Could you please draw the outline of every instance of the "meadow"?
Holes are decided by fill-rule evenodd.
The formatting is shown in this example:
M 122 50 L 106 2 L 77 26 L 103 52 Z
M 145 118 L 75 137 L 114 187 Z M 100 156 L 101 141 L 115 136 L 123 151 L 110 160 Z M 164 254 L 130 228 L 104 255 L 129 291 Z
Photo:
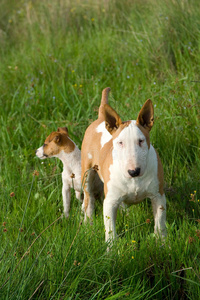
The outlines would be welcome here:
M 200 147 L 200 11 L 200 1 L 174 0 L 94 0 L 62 0 L 58 1 L 2 0 L 0 4 L 0 191 L 0 299 L 64 299 L 68 300 L 99 299 L 170 299 L 198 299 L 200 292 Z M 135 119 L 143 103 L 149 98 L 153 101 L 155 113 L 155 123 L 151 133 L 151 142 L 159 153 L 164 167 L 167 204 L 167 227 L 168 235 L 164 244 L 155 238 L 153 231 L 154 221 L 149 199 L 140 204 L 118 212 L 117 221 L 117 238 L 110 253 L 106 251 L 102 211 L 102 204 L 96 203 L 93 225 L 84 224 L 80 204 L 72 190 L 72 205 L 69 219 L 61 218 L 63 209 L 61 189 L 62 163 L 54 158 L 41 161 L 35 155 L 35 150 L 43 144 L 46 137 L 58 127 L 67 126 L 72 139 L 80 148 L 86 127 L 96 118 L 102 90 L 110 86 L 109 102 L 123 120 Z

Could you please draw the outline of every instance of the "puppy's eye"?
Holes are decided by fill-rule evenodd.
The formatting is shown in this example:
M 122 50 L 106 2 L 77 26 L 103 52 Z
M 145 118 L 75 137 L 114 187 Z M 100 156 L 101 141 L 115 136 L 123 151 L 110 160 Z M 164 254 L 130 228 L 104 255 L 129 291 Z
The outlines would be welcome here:
M 145 140 L 139 139 L 139 146 L 141 147 L 144 141 Z
M 44 142 L 43 147 L 44 147 L 48 144 L 46 144 Z

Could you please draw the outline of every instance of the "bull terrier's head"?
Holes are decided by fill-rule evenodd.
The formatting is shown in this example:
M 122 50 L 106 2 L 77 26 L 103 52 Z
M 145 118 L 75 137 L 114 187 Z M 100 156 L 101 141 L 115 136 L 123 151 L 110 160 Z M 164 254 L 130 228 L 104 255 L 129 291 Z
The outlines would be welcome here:
M 69 137 L 68 133 L 68 129 L 65 127 L 59 127 L 56 132 L 52 132 L 46 139 L 43 145 L 44 146 L 42 146 L 36 150 L 36 156 L 40 158 L 40 159 L 44 159 L 48 157 L 58 157 L 62 150 L 63 151 L 66 153 L 69 153 L 73 151 L 75 147 L 75 145 Z
M 113 137 L 113 163 L 116 159 L 120 167 L 120 169 L 124 176 L 129 178 L 141 176 L 144 174 L 147 165 L 148 155 L 148 150 L 150 147 L 150 142 L 149 133 L 153 125 L 154 121 L 154 112 L 152 103 L 150 99 L 145 102 L 139 113 L 136 121 L 130 121 L 122 122 L 119 116 L 114 109 L 113 109 L 107 104 L 104 105 L 103 111 L 105 120 L 106 128 Z

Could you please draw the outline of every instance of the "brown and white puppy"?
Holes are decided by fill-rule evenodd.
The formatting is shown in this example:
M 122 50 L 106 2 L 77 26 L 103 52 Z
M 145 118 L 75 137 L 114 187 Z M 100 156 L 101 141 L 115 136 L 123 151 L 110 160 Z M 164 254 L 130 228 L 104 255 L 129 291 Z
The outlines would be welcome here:
M 154 111 L 152 103 L 150 99 L 145 102 L 138 115 L 137 120 L 131 120 L 123 122 L 115 110 L 108 105 L 108 95 L 110 88 L 103 89 L 101 104 L 98 119 L 91 124 L 87 129 L 83 140 L 81 152 L 82 170 L 82 179 L 84 182 L 84 196 L 85 216 L 92 217 L 94 206 L 93 182 L 98 180 L 104 182 L 104 191 L 105 197 L 103 205 L 103 209 L 106 241 L 115 238 L 116 234 L 115 226 L 118 206 L 123 202 L 128 205 L 140 203 L 145 198 L 150 198 L 152 204 L 155 223 L 154 232 L 162 236 L 166 236 L 166 200 L 163 188 L 163 170 L 161 162 L 157 152 L 151 144 L 149 134 L 154 122 Z M 92 167 L 96 166 L 96 172 Z
M 81 195 L 81 152 L 74 142 L 70 138 L 68 134 L 68 129 L 65 127 L 59 127 L 56 131 L 52 132 L 46 139 L 44 143 L 41 147 L 36 150 L 36 156 L 42 159 L 48 158 L 55 157 L 59 158 L 63 163 L 62 182 L 63 183 L 62 187 L 62 191 L 64 211 L 64 214 L 67 218 L 69 215 L 71 195 L 71 188 L 74 188 L 77 199 L 80 199 Z

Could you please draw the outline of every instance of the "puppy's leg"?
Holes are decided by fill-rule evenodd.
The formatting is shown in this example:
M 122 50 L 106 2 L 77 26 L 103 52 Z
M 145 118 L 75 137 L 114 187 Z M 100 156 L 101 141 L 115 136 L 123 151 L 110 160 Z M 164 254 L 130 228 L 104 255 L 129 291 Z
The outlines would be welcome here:
M 64 210 L 64 214 L 67 219 L 69 217 L 70 205 L 71 197 L 71 193 L 70 186 L 68 184 L 64 183 L 63 182 L 62 190 L 63 204 Z
M 162 194 L 157 194 L 156 196 L 151 199 L 152 207 L 153 208 L 154 220 L 155 224 L 154 225 L 154 233 L 160 235 L 162 236 L 160 237 L 164 237 L 167 235 L 166 226 L 166 201 L 165 194 L 161 195 Z

